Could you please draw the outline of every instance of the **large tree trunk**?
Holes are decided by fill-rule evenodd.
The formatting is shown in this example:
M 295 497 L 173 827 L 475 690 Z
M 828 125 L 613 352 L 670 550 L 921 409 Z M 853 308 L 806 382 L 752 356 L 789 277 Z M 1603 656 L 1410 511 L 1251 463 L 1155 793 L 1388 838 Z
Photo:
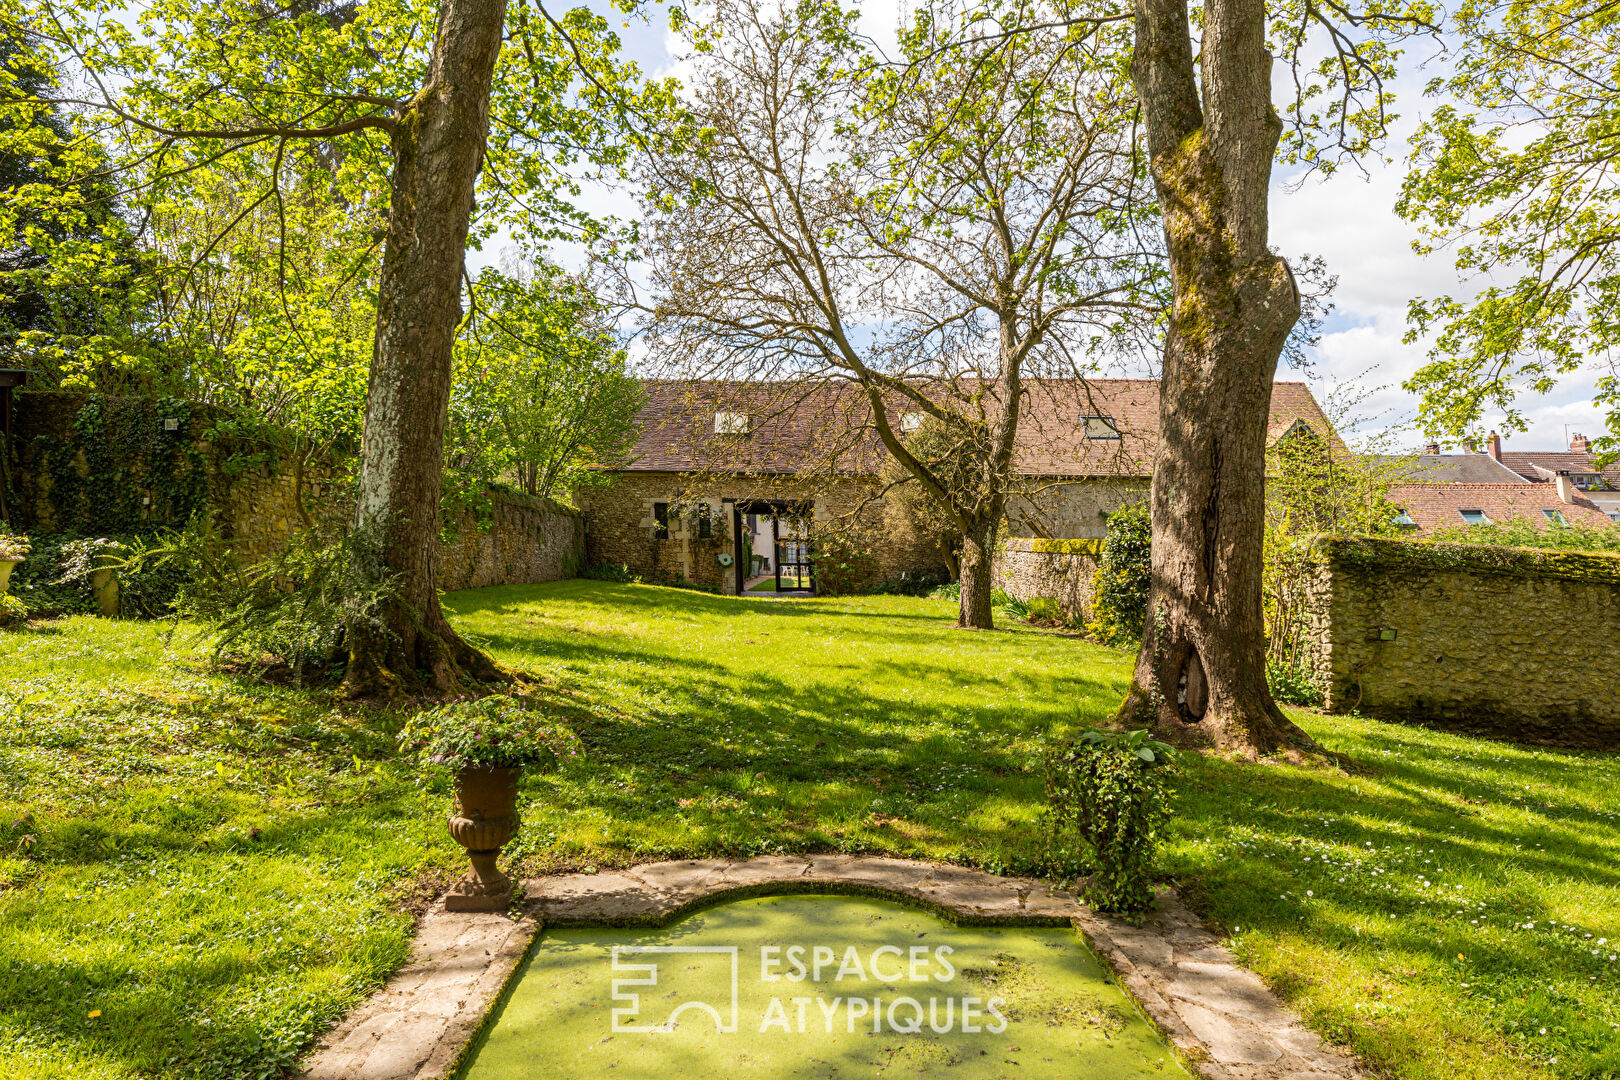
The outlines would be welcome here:
M 497 673 L 492 661 L 460 640 L 441 614 L 431 559 L 439 526 L 442 462 L 454 336 L 461 318 L 460 294 L 466 238 L 487 134 L 490 91 L 504 23 L 505 0 L 443 0 L 428 81 L 394 133 L 389 221 L 379 288 L 378 324 L 364 422 L 357 528 L 379 530 L 385 565 L 401 579 L 400 601 L 385 612 L 388 633 L 354 632 L 347 682 L 354 693 L 388 695 L 417 684 L 422 675 L 434 689 L 453 690 L 465 675 L 488 677 Z
M 960 590 L 958 628 L 969 629 L 993 629 L 992 590 L 992 547 L 996 530 L 995 525 L 979 522 L 964 532 L 959 579 Z
M 1272 383 L 1281 349 L 1300 312 L 1292 272 L 1268 247 L 1268 182 L 1281 126 L 1269 99 L 1271 59 L 1264 49 L 1264 0 L 1214 0 L 1207 8 L 1202 50 L 1202 102 L 1194 72 L 1186 0 L 1136 0 L 1136 42 L 1132 75 L 1144 108 L 1152 168 L 1169 246 L 1174 298 L 1161 379 L 1160 434 L 1152 485 L 1152 584 L 1147 621 L 1131 692 L 1119 716 L 1132 724 L 1145 720 L 1175 740 L 1251 755 L 1314 745 L 1273 703 L 1265 677 L 1261 581 L 1264 516 L 1265 445 Z

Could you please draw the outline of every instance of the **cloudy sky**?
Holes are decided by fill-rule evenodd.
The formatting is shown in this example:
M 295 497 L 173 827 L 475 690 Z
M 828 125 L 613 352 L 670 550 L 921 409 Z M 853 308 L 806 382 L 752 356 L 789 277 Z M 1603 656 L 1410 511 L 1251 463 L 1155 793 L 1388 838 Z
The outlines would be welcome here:
M 1364 433 L 1387 429 L 1400 446 L 1416 446 L 1423 438 L 1410 425 L 1417 403 L 1400 385 L 1425 361 L 1425 343 L 1404 344 L 1408 299 L 1458 292 L 1460 286 L 1448 257 L 1421 258 L 1410 250 L 1415 230 L 1393 212 L 1405 172 L 1405 141 L 1428 105 L 1417 91 L 1434 70 L 1414 72 L 1397 88 L 1402 119 L 1385 151 L 1391 162 L 1365 162 L 1366 172 L 1348 167 L 1329 179 L 1310 178 L 1293 191 L 1286 174 L 1278 175 L 1272 199 L 1272 239 L 1284 255 L 1320 255 L 1338 279 L 1332 314 L 1309 372 L 1281 371 L 1278 378 L 1308 380 L 1320 396 L 1337 388 L 1363 400 L 1356 410 Z M 1598 435 L 1604 430 L 1599 411 L 1592 406 L 1593 377 L 1571 379 L 1547 397 L 1524 400 L 1530 431 L 1507 438 L 1509 449 L 1551 449 L 1566 446 L 1566 431 Z M 680 74 L 680 44 L 658 21 L 621 28 L 626 53 L 649 75 Z M 892 41 L 898 8 L 896 0 L 862 3 L 862 29 L 881 42 Z M 623 193 L 611 198 L 616 212 L 625 213 Z M 1499 416 L 1486 415 L 1485 427 L 1493 427 Z

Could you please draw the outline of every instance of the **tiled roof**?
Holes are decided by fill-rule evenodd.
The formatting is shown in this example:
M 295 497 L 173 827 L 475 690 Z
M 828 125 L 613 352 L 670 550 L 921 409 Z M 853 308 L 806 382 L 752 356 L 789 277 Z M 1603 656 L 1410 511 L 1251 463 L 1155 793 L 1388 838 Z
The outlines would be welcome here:
M 1539 528 L 1551 527 L 1542 510 L 1560 510 L 1568 524 L 1614 526 L 1607 515 L 1588 500 L 1579 499 L 1573 504 L 1560 501 L 1554 485 L 1511 483 L 1427 483 L 1396 485 L 1389 489 L 1389 501 L 1404 510 L 1417 524 L 1419 534 L 1467 525 L 1460 512 L 1464 509 L 1481 509 L 1492 523 L 1503 523 L 1517 519 L 1527 520 Z
M 1607 468 L 1600 470 L 1593 466 L 1594 454 L 1565 451 L 1503 451 L 1502 463 L 1522 476 L 1531 481 L 1546 481 L 1550 479 L 1546 473 L 1556 474 L 1560 471 L 1579 472 L 1597 472 L 1604 476 L 1610 488 L 1620 489 L 1620 462 L 1611 463 Z M 1538 466 L 1546 472 L 1538 472 Z
M 1384 457 L 1377 459 L 1388 464 L 1398 463 L 1412 465 L 1409 477 L 1413 482 L 1434 484 L 1445 483 L 1526 483 L 1530 482 L 1485 453 L 1458 453 L 1454 454 L 1422 454 L 1409 457 Z
M 784 473 L 831 469 L 846 472 L 876 472 L 885 456 L 871 424 L 866 394 L 852 384 L 703 381 L 645 382 L 647 399 L 639 418 L 641 432 L 628 471 L 718 471 Z M 1148 477 L 1158 436 L 1158 380 L 1133 379 L 1059 380 L 1029 380 L 1020 419 L 1016 464 L 1024 475 Z M 1320 407 L 1302 382 L 1274 382 L 1268 429 L 1268 446 L 1300 421 L 1338 441 Z M 722 411 L 747 414 L 750 434 L 740 438 L 714 435 L 714 416 Z M 1121 436 L 1116 439 L 1087 438 L 1084 417 L 1108 417 Z M 891 423 L 904 406 L 890 405 Z

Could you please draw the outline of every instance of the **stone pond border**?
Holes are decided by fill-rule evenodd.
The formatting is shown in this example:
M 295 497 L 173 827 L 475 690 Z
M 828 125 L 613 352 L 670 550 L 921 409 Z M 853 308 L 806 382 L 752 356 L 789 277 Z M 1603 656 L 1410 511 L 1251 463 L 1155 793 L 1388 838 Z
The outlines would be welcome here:
M 423 918 L 407 965 L 322 1040 L 298 1075 L 304 1080 L 446 1080 L 453 1075 L 543 925 L 661 925 L 703 906 L 754 895 L 821 892 L 884 897 L 918 905 L 964 925 L 1073 925 L 1195 1073 L 1209 1080 L 1365 1080 L 1349 1057 L 1326 1045 L 1228 952 L 1169 889 L 1161 892 L 1157 910 L 1139 926 L 1092 912 L 1069 893 L 1032 878 L 1003 877 L 955 866 L 881 857 L 815 855 L 662 862 L 593 874 L 558 875 L 526 881 L 521 916 L 446 912 L 441 899 Z

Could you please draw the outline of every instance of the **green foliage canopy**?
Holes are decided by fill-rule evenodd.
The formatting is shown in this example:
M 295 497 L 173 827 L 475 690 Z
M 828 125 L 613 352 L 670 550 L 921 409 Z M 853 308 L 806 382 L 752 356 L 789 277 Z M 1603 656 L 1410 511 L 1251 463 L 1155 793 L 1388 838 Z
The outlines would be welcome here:
M 643 397 L 598 303 L 584 282 L 544 262 L 527 264 L 516 277 L 486 267 L 473 290 L 478 303 L 457 346 L 450 407 L 450 433 L 447 460 L 453 469 L 482 481 L 515 482 L 525 493 L 542 497 L 565 496 L 574 484 L 592 482 L 602 475 L 591 466 L 612 467 L 624 463 L 636 434 L 635 419 Z
M 1602 454 L 1620 453 L 1620 382 L 1610 365 L 1620 334 L 1620 192 L 1612 168 L 1620 126 L 1620 28 L 1611 4 L 1589 0 L 1463 0 L 1451 17 L 1463 44 L 1451 76 L 1430 82 L 1430 93 L 1455 99 L 1437 107 L 1412 139 L 1413 170 L 1405 182 L 1398 211 L 1421 226 L 1420 251 L 1428 255 L 1451 246 L 1458 272 L 1485 282 L 1476 296 L 1418 298 L 1409 305 L 1410 339 L 1438 330 L 1430 361 L 1405 385 L 1422 395 L 1419 420 L 1432 433 L 1456 436 L 1472 429 L 1486 410 L 1501 410 L 1510 431 L 1527 428 L 1519 396 L 1544 393 L 1565 378 L 1597 370 L 1595 404 L 1607 411 L 1608 433 L 1594 442 Z

